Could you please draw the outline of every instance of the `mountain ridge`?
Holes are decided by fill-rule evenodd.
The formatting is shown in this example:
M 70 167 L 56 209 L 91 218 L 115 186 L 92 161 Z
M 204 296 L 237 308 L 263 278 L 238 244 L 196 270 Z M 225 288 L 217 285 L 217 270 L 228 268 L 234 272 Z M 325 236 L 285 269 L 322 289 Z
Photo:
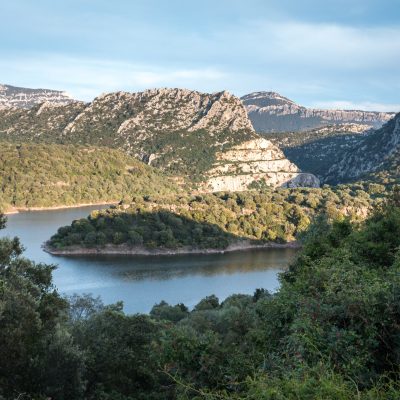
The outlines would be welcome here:
M 46 89 L 38 89 L 19 87 L 4 84 L 0 84 L 0 107 L 30 108 L 37 104 L 48 102 L 55 104 L 67 104 L 75 101 L 67 92 L 58 90 Z
M 36 105 L 29 109 L 8 108 L 0 110 L 0 139 L 11 141 L 20 141 L 104 146 L 119 149 L 175 177 L 186 177 L 204 190 L 204 186 L 199 183 L 210 180 L 210 171 L 215 171 L 215 165 L 221 163 L 217 155 L 245 142 L 252 143 L 247 152 L 255 152 L 254 144 L 259 144 L 260 137 L 256 134 L 240 99 L 226 91 L 209 94 L 191 90 L 174 88 L 170 89 L 162 88 L 133 93 L 125 92 L 117 92 L 102 94 L 89 103 L 74 102 L 63 105 L 47 103 Z M 297 169 L 289 168 L 290 162 L 285 163 L 289 170 L 276 169 L 273 163 L 265 164 L 271 166 L 272 170 L 254 171 L 249 161 L 246 173 L 235 171 L 222 172 L 220 177 L 212 175 L 213 184 L 205 187 L 218 188 L 223 187 L 227 190 L 245 190 L 252 182 L 261 180 L 272 186 L 289 184 L 298 185 L 302 182 L 318 186 L 318 181 L 309 175 L 307 179 L 297 178 L 302 173 Z M 274 160 L 278 149 L 268 142 L 269 152 L 264 153 L 262 161 Z M 231 183 L 222 185 L 214 183 L 219 179 Z M 244 179 L 238 175 L 247 175 Z
M 260 91 L 251 93 L 241 97 L 243 103 L 255 130 L 260 133 L 264 132 L 266 133 L 296 131 L 303 131 L 322 127 L 326 125 L 341 123 L 361 123 L 369 127 L 379 128 L 384 123 L 393 117 L 396 113 L 372 111 L 352 110 L 330 110 L 307 108 L 297 104 L 291 100 L 275 92 Z

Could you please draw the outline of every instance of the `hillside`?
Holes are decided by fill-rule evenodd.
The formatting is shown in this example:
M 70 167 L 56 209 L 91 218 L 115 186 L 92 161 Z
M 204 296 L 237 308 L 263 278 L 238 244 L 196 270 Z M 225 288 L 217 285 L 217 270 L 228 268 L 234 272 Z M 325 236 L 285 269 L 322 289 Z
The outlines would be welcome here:
M 379 128 L 384 123 L 394 116 L 394 113 L 376 112 L 353 110 L 334 110 L 310 109 L 299 105 L 289 99 L 274 92 L 262 92 L 250 93 L 240 98 L 245 106 L 254 128 L 257 132 L 286 132 L 310 130 L 327 125 L 347 123 L 352 123 L 363 124 L 367 127 Z
M 279 150 L 270 143 L 262 143 L 263 148 L 270 148 L 259 161 L 283 161 L 277 170 L 275 162 L 264 164 L 262 171 L 256 171 L 248 162 L 258 161 L 260 137 L 255 133 L 244 107 L 239 99 L 225 91 L 212 94 L 208 94 L 182 89 L 155 89 L 136 93 L 117 92 L 101 95 L 88 104 L 77 102 L 62 106 L 45 103 L 26 110 L 10 108 L 0 110 L 0 138 L 8 141 L 58 143 L 103 146 L 119 149 L 136 158 L 161 170 L 165 173 L 192 183 L 202 190 L 246 190 L 248 185 L 255 181 L 262 181 L 271 186 L 306 184 L 317 187 L 318 181 L 311 176 L 299 176 L 300 170 L 287 161 Z M 232 170 L 226 171 L 222 169 L 219 176 L 216 172 L 226 158 L 223 154 L 244 143 L 247 144 L 246 158 L 237 172 Z M 241 162 L 239 158 L 227 162 Z
M 0 84 L 0 108 L 3 107 L 30 108 L 35 105 L 47 102 L 54 104 L 67 104 L 74 101 L 66 92 L 47 89 L 35 89 L 18 87 Z
M 329 170 L 325 179 L 327 183 L 346 182 L 362 179 L 367 180 L 371 178 L 375 180 L 381 177 L 382 182 L 386 179 L 397 180 L 397 174 L 400 164 L 400 112 L 381 128 L 360 139 L 357 144 L 341 154 L 340 158 Z
M 287 158 L 298 166 L 302 170 L 307 171 L 317 176 L 320 180 L 324 180 L 330 168 L 341 159 L 344 153 L 355 146 L 365 137 L 374 131 L 368 127 L 367 131 L 365 125 L 355 124 L 342 124 L 338 125 L 332 125 L 307 131 L 301 132 L 271 133 L 262 135 L 280 148 L 281 148 Z
M 19 145 L 2 142 L 0 148 L 0 208 L 6 209 L 19 208 L 66 206 L 91 203 L 110 202 L 117 202 L 123 199 L 131 200 L 135 195 L 168 195 L 179 192 L 177 187 L 159 172 L 120 151 L 104 148 L 66 145 L 24 144 Z

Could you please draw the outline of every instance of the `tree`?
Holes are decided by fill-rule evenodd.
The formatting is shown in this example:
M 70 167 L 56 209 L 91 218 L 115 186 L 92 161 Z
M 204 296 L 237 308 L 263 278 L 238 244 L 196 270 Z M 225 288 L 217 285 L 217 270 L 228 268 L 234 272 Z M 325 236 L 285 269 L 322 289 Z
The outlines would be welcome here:
M 67 304 L 52 287 L 52 271 L 56 268 L 52 265 L 36 264 L 22 257 L 23 248 L 17 238 L 1 238 L 0 243 L 0 351 L 1 358 L 0 369 L 0 395 L 10 398 L 19 393 L 27 392 L 37 397 L 44 396 L 50 396 L 60 400 L 79 399 L 83 392 L 83 356 L 74 344 L 65 327 Z

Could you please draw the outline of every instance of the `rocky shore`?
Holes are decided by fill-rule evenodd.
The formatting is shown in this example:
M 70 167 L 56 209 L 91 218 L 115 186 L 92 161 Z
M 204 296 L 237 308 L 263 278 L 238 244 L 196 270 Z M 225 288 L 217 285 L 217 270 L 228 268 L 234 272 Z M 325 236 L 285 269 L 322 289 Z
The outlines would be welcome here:
M 112 202 L 87 203 L 83 203 L 74 205 L 68 205 L 70 206 L 64 205 L 48 207 L 13 207 L 9 209 L 8 209 L 3 213 L 6 215 L 16 214 L 20 212 L 39 211 L 46 211 L 59 210 L 75 208 L 95 206 L 101 206 L 114 205 L 118 203 L 116 200 Z

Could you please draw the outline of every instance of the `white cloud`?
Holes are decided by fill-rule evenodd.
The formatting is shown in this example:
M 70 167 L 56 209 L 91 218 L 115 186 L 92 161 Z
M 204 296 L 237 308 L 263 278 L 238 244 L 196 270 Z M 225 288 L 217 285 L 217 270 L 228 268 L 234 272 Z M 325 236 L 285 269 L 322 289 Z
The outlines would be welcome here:
M 390 112 L 400 112 L 400 104 L 390 104 L 371 102 L 354 102 L 343 100 L 339 100 L 337 101 L 324 101 L 312 103 L 310 106 L 311 108 L 332 109 L 357 110 L 373 111 Z
M 332 70 L 366 69 L 379 67 L 381 69 L 388 67 L 393 69 L 397 68 L 400 51 L 400 27 L 355 27 L 337 24 L 319 23 L 310 23 L 288 20 L 275 21 L 268 20 L 249 21 L 240 27 L 236 27 L 236 31 L 220 32 L 220 39 L 231 43 L 238 53 L 251 57 L 258 63 L 263 62 L 267 65 L 276 64 L 285 70 L 289 68 L 296 74 L 296 68 L 310 67 L 310 71 L 317 71 L 322 68 Z M 231 48 L 224 45 L 224 49 Z

